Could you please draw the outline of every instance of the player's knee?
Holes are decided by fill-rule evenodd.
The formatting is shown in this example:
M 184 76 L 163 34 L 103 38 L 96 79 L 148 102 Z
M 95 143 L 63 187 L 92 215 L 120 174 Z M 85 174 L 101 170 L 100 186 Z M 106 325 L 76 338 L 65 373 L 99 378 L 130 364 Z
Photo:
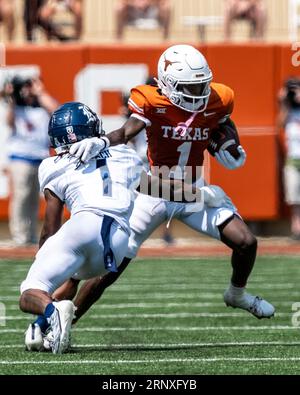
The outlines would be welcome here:
M 138 242 L 131 237 L 129 238 L 128 247 L 126 253 L 126 257 L 130 257 L 130 259 L 132 259 L 136 257 L 138 250 L 141 244 L 142 243 Z
M 100 285 L 105 288 L 106 288 L 113 284 L 120 276 L 126 268 L 132 259 L 128 258 L 125 257 L 122 262 L 118 267 L 118 272 L 110 272 L 100 279 L 99 285 Z
M 255 236 L 252 233 L 248 232 L 244 232 L 242 233 L 241 233 L 239 241 L 237 247 L 240 252 L 244 254 L 252 254 L 256 253 L 257 247 L 257 240 Z
M 26 311 L 27 301 L 27 293 L 26 291 L 22 293 L 19 300 L 19 306 L 21 311 L 26 312 L 27 310 Z

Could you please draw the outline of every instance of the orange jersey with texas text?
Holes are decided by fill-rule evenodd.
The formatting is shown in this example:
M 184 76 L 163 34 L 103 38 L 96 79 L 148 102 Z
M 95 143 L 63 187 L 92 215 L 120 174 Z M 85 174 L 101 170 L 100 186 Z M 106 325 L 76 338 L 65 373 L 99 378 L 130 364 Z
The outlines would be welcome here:
M 142 85 L 132 89 L 128 104 L 133 116 L 143 120 L 146 124 L 146 128 L 148 144 L 148 158 L 151 166 L 166 166 L 170 168 L 179 165 L 180 167 L 187 166 L 195 167 L 203 165 L 204 155 L 204 151 L 207 147 L 212 130 L 218 128 L 218 124 L 232 113 L 234 92 L 228 87 L 222 84 L 211 83 L 211 93 L 207 107 L 204 112 L 194 114 L 183 110 L 173 105 L 166 96 L 162 95 L 158 87 L 147 85 Z M 185 126 L 186 132 L 182 134 L 182 126 Z

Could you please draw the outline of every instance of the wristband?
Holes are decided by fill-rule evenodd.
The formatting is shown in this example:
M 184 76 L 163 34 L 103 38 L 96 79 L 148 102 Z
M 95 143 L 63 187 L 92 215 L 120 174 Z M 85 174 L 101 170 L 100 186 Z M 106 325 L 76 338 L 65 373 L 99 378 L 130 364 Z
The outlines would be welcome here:
M 105 142 L 105 147 L 102 149 L 107 149 L 110 145 L 110 140 L 105 136 L 101 136 L 103 137 L 99 137 Z

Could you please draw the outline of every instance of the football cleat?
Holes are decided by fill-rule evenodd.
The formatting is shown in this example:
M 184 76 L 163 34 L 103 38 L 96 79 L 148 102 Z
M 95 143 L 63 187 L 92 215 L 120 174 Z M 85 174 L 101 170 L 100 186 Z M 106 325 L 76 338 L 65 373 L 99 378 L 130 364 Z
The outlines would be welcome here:
M 51 348 L 51 346 L 53 342 L 53 332 L 50 330 L 48 330 L 46 334 L 43 338 L 43 345 L 44 351 L 49 352 L 47 351 L 52 351 Z
M 250 294 L 245 292 L 240 295 L 234 295 L 227 289 L 224 294 L 224 301 L 226 305 L 235 308 L 240 308 L 245 310 L 251 313 L 259 319 L 264 318 L 270 318 L 274 316 L 275 310 L 274 306 L 265 300 L 257 296 L 254 296 Z
M 47 332 L 47 333 L 43 338 L 43 351 L 47 352 L 51 351 L 51 346 L 53 342 L 53 333 L 51 330 Z M 71 348 L 71 333 L 69 333 L 68 344 L 65 351 L 69 351 Z
M 41 329 L 39 325 L 35 323 L 31 323 L 25 333 L 25 346 L 27 351 L 43 351 L 43 335 Z
M 67 351 L 70 341 L 70 332 L 73 319 L 74 315 L 76 309 L 74 305 L 71 301 L 64 300 L 59 302 L 53 302 L 55 309 L 51 316 L 49 317 L 49 321 L 52 333 L 53 338 L 49 342 L 51 347 L 52 353 L 57 354 L 61 354 Z

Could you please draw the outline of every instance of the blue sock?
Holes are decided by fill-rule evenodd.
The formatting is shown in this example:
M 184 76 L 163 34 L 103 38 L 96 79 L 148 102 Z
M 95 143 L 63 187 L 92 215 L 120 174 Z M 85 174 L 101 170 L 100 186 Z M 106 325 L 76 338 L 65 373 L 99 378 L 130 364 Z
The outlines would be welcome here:
M 42 332 L 45 333 L 49 326 L 49 323 L 48 323 L 46 318 L 42 315 L 39 315 L 35 321 L 34 320 L 34 324 L 40 325 L 38 326 L 40 327 Z
M 54 307 L 53 303 L 49 303 L 46 307 L 45 309 L 44 316 L 48 323 L 48 318 L 51 316 L 55 309 L 55 305 Z

